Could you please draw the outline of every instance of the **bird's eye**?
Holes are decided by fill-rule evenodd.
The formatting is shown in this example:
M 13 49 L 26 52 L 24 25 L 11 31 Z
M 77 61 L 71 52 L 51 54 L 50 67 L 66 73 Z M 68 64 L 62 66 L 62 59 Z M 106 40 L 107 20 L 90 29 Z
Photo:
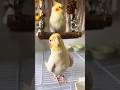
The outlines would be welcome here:
M 52 41 L 50 40 L 49 40 L 50 42 Z
M 36 17 L 37 16 L 40 14 L 36 13 Z
M 59 8 L 61 8 L 60 5 Z

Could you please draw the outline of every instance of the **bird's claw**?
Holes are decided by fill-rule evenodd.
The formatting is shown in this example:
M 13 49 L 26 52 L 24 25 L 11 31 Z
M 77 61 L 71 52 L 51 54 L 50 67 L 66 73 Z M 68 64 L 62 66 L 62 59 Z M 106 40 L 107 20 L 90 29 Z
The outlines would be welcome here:
M 57 75 L 59 76 L 55 76 L 55 78 L 60 85 L 63 84 L 67 83 L 67 82 L 64 77 L 64 75 Z

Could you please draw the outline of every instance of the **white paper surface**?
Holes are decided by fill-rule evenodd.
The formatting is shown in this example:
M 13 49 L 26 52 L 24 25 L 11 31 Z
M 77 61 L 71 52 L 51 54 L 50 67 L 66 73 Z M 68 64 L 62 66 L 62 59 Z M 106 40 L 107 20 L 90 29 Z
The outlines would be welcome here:
M 70 54 L 73 56 L 74 62 L 73 66 L 69 68 L 68 69 L 64 74 L 66 81 L 67 79 L 67 84 L 63 85 L 59 85 L 58 82 L 53 79 L 53 75 L 47 71 L 46 67 L 45 66 L 44 61 L 48 60 L 50 53 L 50 51 L 45 51 L 47 52 L 36 52 L 35 57 L 35 90 L 73 90 L 75 89 L 74 84 L 75 86 L 75 81 L 76 83 L 81 76 L 81 78 L 85 77 L 85 62 L 84 58 L 80 56 L 80 54 L 73 52 Z

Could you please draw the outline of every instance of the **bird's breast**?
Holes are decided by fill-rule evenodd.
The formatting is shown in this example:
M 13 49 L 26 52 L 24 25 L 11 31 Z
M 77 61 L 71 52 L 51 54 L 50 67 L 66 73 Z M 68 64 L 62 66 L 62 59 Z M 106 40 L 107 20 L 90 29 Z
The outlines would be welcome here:
M 62 62 L 67 62 L 69 57 L 68 56 L 66 52 L 67 51 L 62 51 L 58 52 L 55 52 L 51 53 L 52 57 L 54 57 L 55 62 L 59 62 L 64 63 Z
M 65 19 L 64 14 L 59 14 L 61 15 L 57 14 L 52 14 L 50 17 L 50 23 L 54 28 L 59 29 L 62 27 L 63 27 L 64 24 L 65 26 Z

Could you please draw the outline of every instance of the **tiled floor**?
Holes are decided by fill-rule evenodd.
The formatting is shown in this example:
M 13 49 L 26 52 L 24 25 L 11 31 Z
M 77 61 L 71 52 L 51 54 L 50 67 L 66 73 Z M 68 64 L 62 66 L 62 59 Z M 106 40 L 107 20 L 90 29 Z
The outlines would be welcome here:
M 109 68 L 107 69 L 116 76 L 116 79 L 117 77 L 120 81 L 120 64 L 119 67 L 115 67 Z
M 17 67 L 18 65 L 17 61 L 19 60 L 14 59 L 16 60 L 11 60 L 7 59 L 9 60 L 0 60 L 0 90 L 17 90 L 19 86 L 18 85 L 18 72 L 19 74 L 18 69 Z
M 91 90 L 120 90 L 120 63 L 119 59 L 113 58 L 115 59 L 104 60 L 100 61 L 94 60 L 86 60 L 87 65 L 89 66 L 92 74 L 93 80 L 93 89 Z
M 34 77 L 34 59 L 29 58 L 28 60 L 28 58 L 24 59 L 26 58 L 22 59 L 16 59 L 12 58 L 14 59 L 8 59 L 0 60 L 0 90 L 33 90 L 35 89 L 31 89 L 31 86 L 32 80 Z M 25 88 L 28 87 L 28 89 Z

